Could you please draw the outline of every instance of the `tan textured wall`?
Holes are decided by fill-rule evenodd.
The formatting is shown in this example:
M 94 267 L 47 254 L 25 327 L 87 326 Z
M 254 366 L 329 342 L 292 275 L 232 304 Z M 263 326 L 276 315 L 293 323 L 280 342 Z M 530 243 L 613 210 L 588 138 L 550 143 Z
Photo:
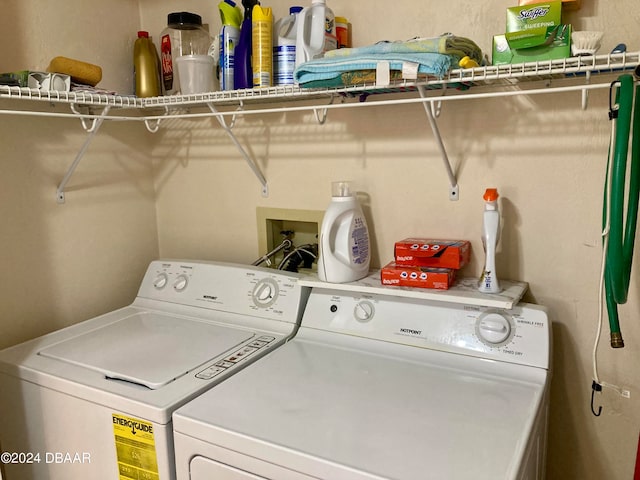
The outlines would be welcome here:
M 608 141 L 607 94 L 603 91 L 590 95 L 588 111 L 581 111 L 579 93 L 445 103 L 439 124 L 460 184 L 460 201 L 448 201 L 446 177 L 422 107 L 418 105 L 331 111 L 326 125 L 318 126 L 310 113 L 273 114 L 239 120 L 234 131 L 259 162 L 269 182 L 270 197 L 261 198 L 259 184 L 214 120 L 175 122 L 174 128 L 162 132 L 154 149 L 160 250 L 163 256 L 219 259 L 248 262 L 258 257 L 255 206 L 322 210 L 327 206 L 332 180 L 351 179 L 369 196 L 367 208 L 374 239 L 374 262 L 378 265 L 391 260 L 393 241 L 411 235 L 464 238 L 473 240 L 473 261 L 465 273 L 477 275 L 482 261 L 480 235 L 483 188 L 496 185 L 500 191 L 505 225 L 498 265 L 501 276 L 531 283 L 527 299 L 548 306 L 554 323 L 554 374 L 552 387 L 548 479 L 626 479 L 632 476 L 640 420 L 638 398 L 640 383 L 635 367 L 640 359 L 638 315 L 638 262 L 634 268 L 629 303 L 621 308 L 622 326 L 628 345 L 624 350 L 609 350 L 606 332 L 599 353 L 601 379 L 630 389 L 631 399 L 623 399 L 609 389 L 597 398 L 605 406 L 600 419 L 590 413 L 591 353 L 596 326 L 600 244 L 601 200 Z M 355 2 L 331 0 L 333 11 L 354 23 L 354 44 L 363 45 L 382 39 L 404 39 L 450 32 L 474 39 L 485 51 L 490 48 L 492 35 L 503 30 L 505 8 L 516 2 L 452 0 L 445 8 L 440 2 L 396 1 Z M 582 10 L 566 17 L 578 29 L 607 29 L 601 53 L 624 41 L 635 51 L 640 43 L 637 27 L 640 14 L 635 1 L 601 2 L 584 0 Z M 142 0 L 142 18 L 146 28 L 162 29 L 170 4 Z M 220 28 L 211 3 L 195 1 L 183 4 Z M 275 0 L 262 3 L 274 7 L 276 18 L 285 14 L 290 2 Z
M 0 348 L 5 347 L 119 307 L 132 301 L 148 262 L 158 256 L 154 190 L 148 153 L 150 137 L 143 126 L 114 123 L 103 124 L 68 185 L 66 205 L 56 204 L 56 188 L 87 137 L 78 120 L 19 116 L 2 113 L 0 117 L 0 233 L 0 263 L 3 272 L 0 284 Z M 60 55 L 100 64 L 104 68 L 101 86 L 130 94 L 132 79 L 129 47 L 139 23 L 138 6 L 134 1 L 96 2 L 70 1 L 62 5 L 30 0 L 21 2 L 8 2 L 0 19 L 0 41 L 4 46 L 0 61 L 0 72 L 24 69 L 41 70 L 46 68 L 50 59 Z M 21 109 L 23 104 L 4 100 L 0 104 L 2 110 Z M 52 111 L 69 114 L 68 105 L 59 105 Z M 47 104 L 31 104 L 29 108 L 49 111 Z

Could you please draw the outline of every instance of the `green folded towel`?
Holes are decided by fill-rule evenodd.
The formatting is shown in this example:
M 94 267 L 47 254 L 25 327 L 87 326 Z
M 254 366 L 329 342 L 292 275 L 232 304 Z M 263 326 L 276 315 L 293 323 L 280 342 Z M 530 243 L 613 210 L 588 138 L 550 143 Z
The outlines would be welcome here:
M 445 34 L 438 37 L 426 38 L 417 38 L 406 41 L 393 41 L 395 42 L 384 41 L 371 45 L 362 47 L 331 50 L 325 53 L 325 58 L 359 56 L 364 55 L 394 53 L 437 53 L 454 56 L 459 60 L 464 57 L 468 56 L 479 64 L 482 64 L 483 58 L 482 52 L 476 43 L 469 39 L 451 34 Z

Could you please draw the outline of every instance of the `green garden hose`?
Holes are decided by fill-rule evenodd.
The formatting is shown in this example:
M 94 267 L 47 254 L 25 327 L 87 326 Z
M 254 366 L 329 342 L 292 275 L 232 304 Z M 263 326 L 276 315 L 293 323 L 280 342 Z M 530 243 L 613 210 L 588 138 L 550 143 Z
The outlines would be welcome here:
M 624 346 L 619 323 L 618 305 L 626 303 L 630 279 L 636 231 L 640 186 L 640 105 L 636 104 L 640 93 L 640 87 L 636 87 L 633 76 L 626 74 L 618 78 L 619 87 L 616 94 L 617 110 L 611 108 L 610 118 L 616 123 L 612 140 L 613 155 L 610 155 L 605 186 L 605 196 L 603 220 L 606 228 L 607 218 L 609 223 L 608 242 L 606 246 L 605 283 L 605 295 L 609 319 L 612 348 L 619 348 Z M 630 133 L 632 136 L 628 191 L 626 189 L 626 175 Z M 626 222 L 624 219 L 625 203 L 626 201 Z

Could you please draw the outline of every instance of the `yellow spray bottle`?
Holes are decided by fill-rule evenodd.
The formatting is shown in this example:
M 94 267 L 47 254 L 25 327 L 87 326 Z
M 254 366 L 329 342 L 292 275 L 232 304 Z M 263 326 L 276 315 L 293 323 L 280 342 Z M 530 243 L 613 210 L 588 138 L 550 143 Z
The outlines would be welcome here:
M 273 38 L 272 34 L 273 26 L 273 15 L 272 10 L 269 6 L 264 8 L 259 5 L 254 5 L 252 12 L 252 55 L 253 87 L 267 87 L 272 85 L 273 77 Z

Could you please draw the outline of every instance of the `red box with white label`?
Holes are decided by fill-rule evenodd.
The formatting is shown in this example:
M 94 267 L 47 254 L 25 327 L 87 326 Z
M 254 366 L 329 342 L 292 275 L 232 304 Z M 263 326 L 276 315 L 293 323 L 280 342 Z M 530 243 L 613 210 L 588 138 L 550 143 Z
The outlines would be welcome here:
M 469 241 L 463 240 L 440 240 L 420 238 L 408 238 L 395 243 L 395 261 L 396 265 L 441 268 L 460 269 L 470 261 L 471 245 Z
M 383 285 L 390 285 L 447 290 L 454 282 L 455 278 L 455 269 L 408 266 L 400 266 L 393 262 L 391 262 L 381 269 L 381 281 Z

